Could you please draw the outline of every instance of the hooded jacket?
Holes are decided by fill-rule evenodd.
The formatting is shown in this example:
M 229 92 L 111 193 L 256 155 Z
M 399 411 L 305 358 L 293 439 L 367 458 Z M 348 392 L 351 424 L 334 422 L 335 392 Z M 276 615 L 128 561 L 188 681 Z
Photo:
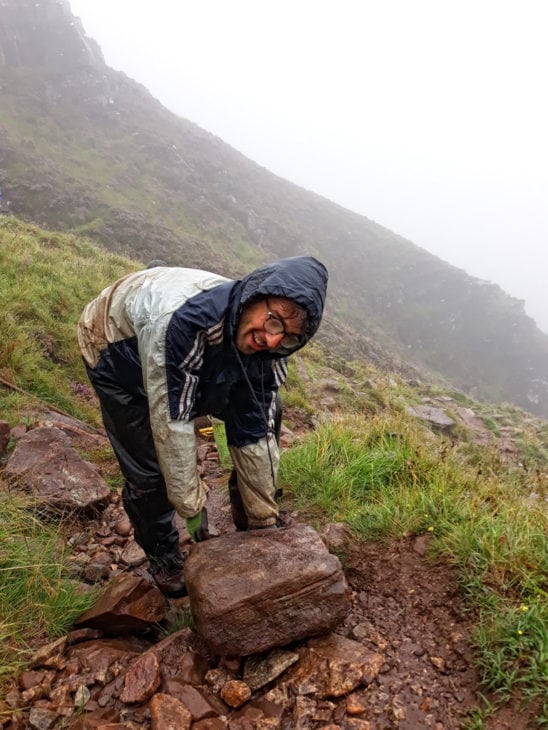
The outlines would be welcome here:
M 154 443 L 170 501 L 182 517 L 194 516 L 205 504 L 205 491 L 197 473 L 193 419 L 200 415 L 210 414 L 224 420 L 228 444 L 239 478 L 260 489 L 273 480 L 278 462 L 278 449 L 273 437 L 276 393 L 287 374 L 287 356 L 304 345 L 319 327 L 326 295 L 327 271 L 320 262 L 308 255 L 281 260 L 256 270 L 241 280 L 231 280 L 206 271 L 171 267 L 158 267 L 130 274 L 106 289 L 84 309 L 78 325 L 78 342 L 85 361 L 90 368 L 108 376 L 123 392 L 142 385 L 147 395 Z M 308 314 L 306 332 L 302 342 L 291 351 L 267 351 L 244 355 L 236 349 L 235 336 L 242 308 L 248 303 L 271 296 L 289 298 L 305 308 Z

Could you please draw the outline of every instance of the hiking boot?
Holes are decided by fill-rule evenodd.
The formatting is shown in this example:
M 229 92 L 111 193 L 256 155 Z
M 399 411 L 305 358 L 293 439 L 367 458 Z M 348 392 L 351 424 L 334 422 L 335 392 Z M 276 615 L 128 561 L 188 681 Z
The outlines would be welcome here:
M 184 579 L 183 567 L 167 568 L 169 567 L 160 567 L 156 573 L 152 576 L 156 585 L 163 594 L 170 598 L 177 598 L 187 595 Z

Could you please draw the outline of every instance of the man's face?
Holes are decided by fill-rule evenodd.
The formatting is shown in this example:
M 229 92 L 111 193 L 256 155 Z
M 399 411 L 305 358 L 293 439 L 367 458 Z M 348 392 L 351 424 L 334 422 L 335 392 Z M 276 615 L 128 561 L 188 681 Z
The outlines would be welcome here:
M 235 337 L 236 346 L 243 354 L 248 355 L 264 351 L 275 350 L 280 347 L 283 338 L 287 335 L 304 335 L 305 333 L 301 318 L 296 312 L 294 303 L 287 298 L 275 297 L 269 297 L 268 302 L 264 299 L 245 306 L 241 314 Z M 284 331 L 277 334 L 271 334 L 265 331 L 264 325 L 268 318 L 269 311 L 284 324 Z

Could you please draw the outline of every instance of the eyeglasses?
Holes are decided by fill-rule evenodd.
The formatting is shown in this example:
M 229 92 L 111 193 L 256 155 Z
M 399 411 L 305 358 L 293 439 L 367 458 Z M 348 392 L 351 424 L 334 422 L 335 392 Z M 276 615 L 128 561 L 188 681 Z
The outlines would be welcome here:
M 266 300 L 267 312 L 267 317 L 263 325 L 263 329 L 269 334 L 274 335 L 284 334 L 284 336 L 280 342 L 280 348 L 290 350 L 304 343 L 304 335 L 292 334 L 286 333 L 286 324 L 280 316 L 275 314 L 270 311 L 268 300 Z

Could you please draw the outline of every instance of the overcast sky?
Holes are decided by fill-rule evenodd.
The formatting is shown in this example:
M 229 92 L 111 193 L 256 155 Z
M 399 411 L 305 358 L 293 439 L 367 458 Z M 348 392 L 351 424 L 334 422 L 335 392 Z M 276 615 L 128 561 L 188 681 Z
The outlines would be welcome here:
M 273 172 L 372 219 L 475 276 L 494 282 L 511 294 L 526 301 L 526 310 L 548 333 L 548 3 L 543 0 L 141 0 L 69 0 L 74 14 L 80 17 L 88 35 L 98 40 L 108 64 L 144 84 L 168 108 L 210 131 Z

